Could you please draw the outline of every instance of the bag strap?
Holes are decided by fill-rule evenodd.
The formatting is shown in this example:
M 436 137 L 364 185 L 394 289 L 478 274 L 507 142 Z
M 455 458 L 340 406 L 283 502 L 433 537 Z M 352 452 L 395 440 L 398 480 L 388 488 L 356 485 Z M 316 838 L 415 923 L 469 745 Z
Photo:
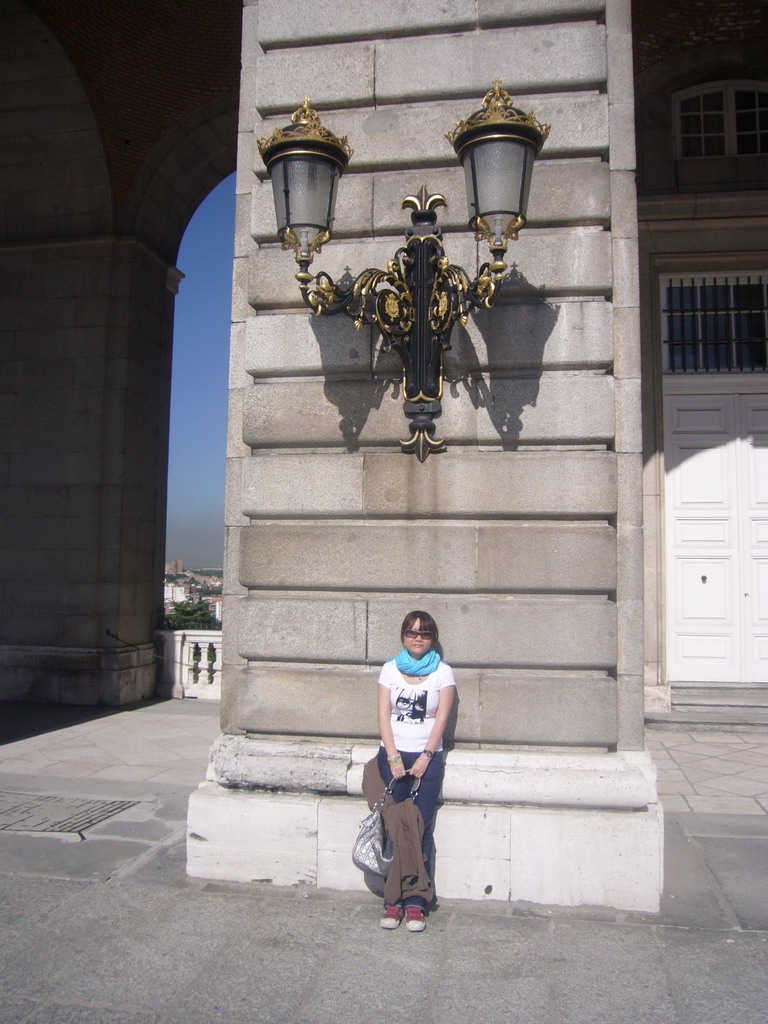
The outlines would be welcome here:
M 396 780 L 393 776 L 381 796 L 373 806 L 372 811 L 381 811 L 386 797 L 392 793 L 392 789 Z

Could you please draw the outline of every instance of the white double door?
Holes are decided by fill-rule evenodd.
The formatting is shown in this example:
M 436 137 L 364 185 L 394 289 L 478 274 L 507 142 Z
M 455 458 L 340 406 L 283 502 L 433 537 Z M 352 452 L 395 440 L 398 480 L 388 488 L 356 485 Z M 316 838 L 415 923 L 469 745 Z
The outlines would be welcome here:
M 665 390 L 664 407 L 666 484 L 665 488 L 667 560 L 667 674 L 669 681 L 728 683 L 768 682 L 768 395 L 741 390 L 728 393 L 712 390 L 716 382 L 711 378 L 692 382 L 686 394 L 682 380 Z M 758 384 L 754 377 L 745 388 Z M 704 385 L 693 394 L 693 385 Z

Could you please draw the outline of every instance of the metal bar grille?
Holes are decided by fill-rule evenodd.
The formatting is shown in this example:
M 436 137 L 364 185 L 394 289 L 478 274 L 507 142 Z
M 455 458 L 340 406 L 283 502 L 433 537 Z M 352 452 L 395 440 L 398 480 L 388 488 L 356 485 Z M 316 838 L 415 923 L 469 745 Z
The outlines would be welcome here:
M 135 805 L 136 801 L 118 800 L 108 801 L 1 792 L 0 797 L 0 830 L 47 832 L 81 832 Z
M 767 301 L 768 275 L 681 277 L 664 278 L 661 282 L 662 341 L 665 355 L 664 367 L 665 373 L 696 373 L 759 372 L 768 370 L 768 305 Z

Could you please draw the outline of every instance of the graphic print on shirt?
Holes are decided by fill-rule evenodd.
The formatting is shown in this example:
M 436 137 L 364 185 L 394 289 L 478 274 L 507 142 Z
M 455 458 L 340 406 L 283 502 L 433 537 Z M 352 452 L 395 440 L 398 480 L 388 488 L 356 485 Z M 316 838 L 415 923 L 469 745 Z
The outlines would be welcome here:
M 395 702 L 395 707 L 398 713 L 397 720 L 399 722 L 409 719 L 413 721 L 421 722 L 425 721 L 427 705 L 427 690 L 417 692 L 400 690 Z

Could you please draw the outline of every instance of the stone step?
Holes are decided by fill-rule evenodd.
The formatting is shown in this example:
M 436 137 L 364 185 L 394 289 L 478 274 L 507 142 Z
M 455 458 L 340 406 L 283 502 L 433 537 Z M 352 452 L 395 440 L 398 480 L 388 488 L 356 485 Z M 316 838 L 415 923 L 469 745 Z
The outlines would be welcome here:
M 674 709 L 668 713 L 656 712 L 646 714 L 646 727 L 651 730 L 678 730 L 690 728 L 702 731 L 749 731 L 764 732 L 768 727 L 768 709 L 752 708 L 719 707 L 706 709 L 698 708 Z
M 715 687 L 709 686 L 672 686 L 672 704 L 674 709 L 681 709 L 685 707 L 750 707 L 768 709 L 768 686 L 756 684 L 736 687 L 726 686 Z

